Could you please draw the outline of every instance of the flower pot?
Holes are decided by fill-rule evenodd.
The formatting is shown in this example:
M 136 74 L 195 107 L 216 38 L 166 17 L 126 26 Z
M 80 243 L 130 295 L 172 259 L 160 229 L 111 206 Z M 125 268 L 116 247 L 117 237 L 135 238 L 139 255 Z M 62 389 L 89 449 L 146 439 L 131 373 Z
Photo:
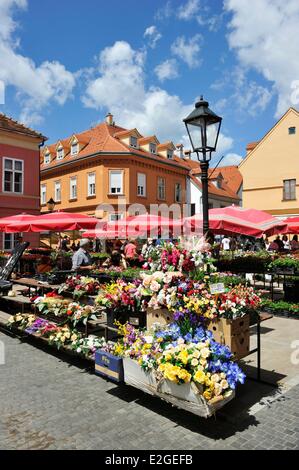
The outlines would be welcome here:
M 148 308 L 146 314 L 146 325 L 147 329 L 150 329 L 153 325 L 154 324 L 159 324 L 162 326 L 164 326 L 173 322 L 173 314 L 166 308 L 158 309 Z

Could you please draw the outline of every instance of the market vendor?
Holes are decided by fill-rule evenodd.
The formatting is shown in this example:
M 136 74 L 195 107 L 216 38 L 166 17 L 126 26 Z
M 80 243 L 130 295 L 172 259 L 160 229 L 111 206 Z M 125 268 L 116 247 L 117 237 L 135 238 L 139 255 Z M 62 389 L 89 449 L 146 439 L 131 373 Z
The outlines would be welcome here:
M 81 240 L 80 241 L 80 248 L 74 254 L 72 258 L 72 270 L 89 270 L 93 269 L 94 266 L 93 266 L 91 257 L 89 253 L 90 245 L 90 240 L 88 239 L 83 239 Z

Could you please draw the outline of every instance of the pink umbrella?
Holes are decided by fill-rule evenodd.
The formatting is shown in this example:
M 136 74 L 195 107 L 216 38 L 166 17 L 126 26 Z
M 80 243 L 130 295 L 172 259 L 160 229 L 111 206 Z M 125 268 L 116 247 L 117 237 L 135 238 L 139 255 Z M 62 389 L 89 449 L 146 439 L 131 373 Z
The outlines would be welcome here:
M 145 213 L 137 216 L 130 216 L 122 220 L 107 225 L 107 230 L 115 230 L 121 233 L 125 232 L 129 237 L 134 237 L 143 236 L 146 234 L 151 237 L 156 237 L 160 235 L 166 235 L 169 237 L 174 227 L 174 222 L 172 219 L 158 215 Z
M 292 217 L 285 220 L 284 221 L 288 226 L 288 233 L 297 234 L 299 234 L 299 217 Z
M 10 225 L 5 228 L 8 233 L 27 232 L 39 232 L 52 231 L 57 232 L 92 229 L 96 227 L 100 222 L 97 218 L 78 213 L 72 213 L 60 211 L 33 217 L 32 219 Z
M 82 236 L 86 238 L 93 238 L 108 239 L 112 239 L 117 238 L 119 237 L 119 233 L 118 231 L 108 230 L 94 229 L 83 233 Z
M 16 224 L 29 221 L 32 220 L 35 216 L 31 214 L 23 213 L 15 215 L 6 217 L 0 219 L 0 230 L 2 231 L 6 231 L 6 227 Z
M 211 231 L 215 233 L 228 234 L 240 234 L 257 237 L 261 237 L 264 233 L 269 236 L 287 232 L 287 224 L 265 212 L 254 209 L 246 209 L 236 206 L 230 206 L 223 208 L 209 210 L 209 219 Z M 202 215 L 185 219 L 185 230 L 194 230 L 202 233 Z

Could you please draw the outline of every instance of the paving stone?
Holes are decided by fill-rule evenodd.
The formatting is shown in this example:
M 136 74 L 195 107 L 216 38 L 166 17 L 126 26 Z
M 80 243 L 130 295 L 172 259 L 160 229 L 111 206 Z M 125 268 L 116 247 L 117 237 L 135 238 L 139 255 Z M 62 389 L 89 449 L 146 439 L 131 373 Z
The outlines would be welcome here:
M 229 449 L 299 449 L 298 407 L 299 409 L 299 386 L 294 387 L 281 400 L 277 400 L 261 410 L 254 416 L 241 419 L 237 413 L 230 422 L 222 418 L 205 420 L 184 412 L 132 388 L 118 386 L 89 373 L 28 343 L 22 343 L 16 339 L 0 333 L 0 340 L 5 343 L 7 363 L 0 366 L 0 394 L 6 399 L 0 401 L 0 449 L 109 449 L 118 450 L 149 449 L 153 450 Z

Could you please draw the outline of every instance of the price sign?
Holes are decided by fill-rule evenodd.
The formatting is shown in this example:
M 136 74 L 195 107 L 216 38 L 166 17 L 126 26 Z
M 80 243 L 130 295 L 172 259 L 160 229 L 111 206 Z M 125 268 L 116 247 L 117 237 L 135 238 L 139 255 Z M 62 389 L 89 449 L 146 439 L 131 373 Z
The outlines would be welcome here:
M 216 294 L 220 294 L 225 292 L 225 288 L 224 283 L 215 283 L 210 285 L 210 293 L 216 295 Z

